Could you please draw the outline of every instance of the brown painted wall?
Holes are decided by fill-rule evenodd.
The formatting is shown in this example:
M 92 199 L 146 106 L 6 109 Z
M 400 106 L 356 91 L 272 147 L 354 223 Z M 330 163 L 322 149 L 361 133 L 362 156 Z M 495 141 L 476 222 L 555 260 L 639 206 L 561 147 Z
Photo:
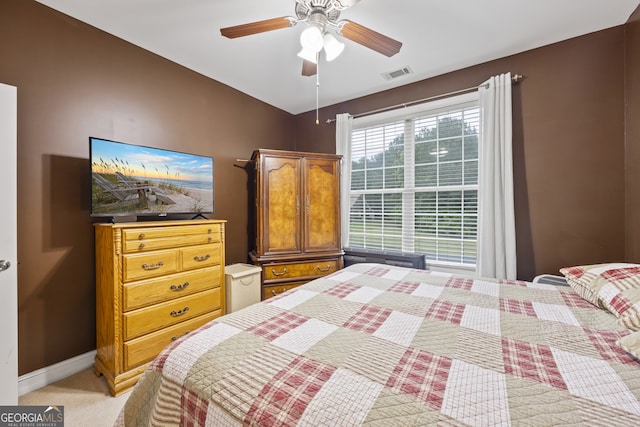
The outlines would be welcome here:
M 335 125 L 323 121 L 343 112 L 357 114 L 478 85 L 493 75 L 510 71 L 526 75 L 525 80 L 513 87 L 513 103 L 515 191 L 518 262 L 518 278 L 529 279 L 540 273 L 557 273 L 560 267 L 577 264 L 625 259 L 624 198 L 624 27 L 620 26 L 433 78 L 322 109 L 320 113 L 321 125 L 314 125 L 315 111 L 297 116 L 297 150 L 335 152 Z M 636 206 L 640 204 L 640 179 L 635 179 Z M 634 164 L 639 164 L 640 147 Z M 640 128 L 636 133 L 636 140 L 640 140 Z M 640 104 L 640 94 L 635 100 Z M 636 235 L 635 245 L 640 241 Z
M 92 136 L 213 156 L 215 160 L 215 218 L 227 219 L 227 263 L 247 262 L 247 178 L 244 170 L 234 166 L 236 158 L 246 158 L 258 147 L 290 149 L 294 147 L 294 117 L 289 114 L 32 1 L 20 0 L 3 0 L 0 6 L 0 81 L 18 87 L 18 196 L 19 372 L 24 374 L 95 349 L 95 295 L 93 229 L 89 215 L 89 182 L 88 137 Z M 246 117 L 251 117 L 251 126 L 246 126 Z
M 640 8 L 631 17 L 625 27 L 625 97 L 626 105 L 625 126 L 626 132 L 625 139 L 626 215 L 626 257 L 629 262 L 640 262 L 640 132 Z

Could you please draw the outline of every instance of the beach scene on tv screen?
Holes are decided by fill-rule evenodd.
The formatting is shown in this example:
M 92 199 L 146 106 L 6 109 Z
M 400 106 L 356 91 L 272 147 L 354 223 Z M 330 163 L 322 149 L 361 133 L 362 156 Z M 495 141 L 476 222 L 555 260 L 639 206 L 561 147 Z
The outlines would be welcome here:
M 213 159 L 209 157 L 97 139 L 91 139 L 92 215 L 146 215 L 178 213 L 213 213 Z

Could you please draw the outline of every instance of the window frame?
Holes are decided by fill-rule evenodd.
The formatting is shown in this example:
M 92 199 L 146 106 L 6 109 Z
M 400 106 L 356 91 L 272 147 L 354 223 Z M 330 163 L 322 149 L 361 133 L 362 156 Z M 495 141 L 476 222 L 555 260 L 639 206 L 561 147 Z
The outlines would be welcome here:
M 363 129 L 399 122 L 404 122 L 404 154 L 405 182 L 401 189 L 366 189 L 352 191 L 350 186 L 350 197 L 354 194 L 401 194 L 403 209 L 406 203 L 413 205 L 416 192 L 424 191 L 423 187 L 415 187 L 414 171 L 415 165 L 414 157 L 415 149 L 414 133 L 410 122 L 417 118 L 425 116 L 440 115 L 444 113 L 458 111 L 470 108 L 480 108 L 478 91 L 468 93 L 435 100 L 403 108 L 354 118 L 352 126 L 352 134 Z M 468 273 L 476 270 L 477 260 L 476 254 L 476 263 L 468 264 L 428 259 L 426 261 L 428 268 L 453 273 Z M 408 223 L 408 215 L 403 215 L 402 229 L 408 229 L 409 233 L 401 232 L 402 252 L 415 252 L 415 246 L 408 240 L 416 240 L 404 236 L 403 234 L 414 235 L 414 223 Z M 475 185 L 464 184 L 460 185 L 443 187 L 435 186 L 440 191 L 462 191 L 464 204 L 464 190 L 474 189 L 479 192 L 479 186 L 477 180 Z M 478 127 L 478 151 L 480 151 L 481 138 L 480 121 Z M 349 224 L 351 227 L 351 212 L 349 212 Z M 411 182 L 407 183 L 406 178 L 409 174 Z M 477 228 L 477 210 L 476 212 L 476 230 Z

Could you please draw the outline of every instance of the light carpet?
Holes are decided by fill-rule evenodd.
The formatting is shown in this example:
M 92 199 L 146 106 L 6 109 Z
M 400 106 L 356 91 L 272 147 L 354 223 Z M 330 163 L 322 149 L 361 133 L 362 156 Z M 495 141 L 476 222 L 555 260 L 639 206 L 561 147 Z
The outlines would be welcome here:
M 96 376 L 93 367 L 82 371 L 58 382 L 28 393 L 19 397 L 19 405 L 31 405 L 64 406 L 65 427 L 107 427 L 113 425 L 130 392 L 123 393 L 117 397 L 111 397 L 105 378 Z

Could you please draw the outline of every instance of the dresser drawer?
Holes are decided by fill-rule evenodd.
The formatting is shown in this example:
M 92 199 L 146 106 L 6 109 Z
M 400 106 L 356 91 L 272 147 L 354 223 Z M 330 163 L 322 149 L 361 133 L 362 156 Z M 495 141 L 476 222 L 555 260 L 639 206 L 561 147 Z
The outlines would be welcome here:
M 216 244 L 202 245 L 180 249 L 182 260 L 182 268 L 186 270 L 216 265 L 220 264 L 220 259 L 221 247 L 220 243 L 214 243 Z
M 134 253 L 153 250 L 196 245 L 218 242 L 220 241 L 219 235 L 211 234 L 198 234 L 194 235 L 180 236 L 164 238 L 137 240 L 125 240 L 123 243 L 123 253 Z
M 221 315 L 221 310 L 216 311 L 199 316 L 193 319 L 182 322 L 174 326 L 128 341 L 124 343 L 124 368 L 128 370 L 152 360 L 168 345 L 177 339 Z
M 176 226 L 168 227 L 145 227 L 130 229 L 125 229 L 122 231 L 123 241 L 141 241 L 157 239 L 178 239 L 182 237 L 197 235 L 212 236 L 216 241 L 220 241 L 220 224 L 204 224 L 202 225 Z
M 265 264 L 263 267 L 265 281 L 276 281 L 286 279 L 292 279 L 300 277 L 318 277 L 332 273 L 339 269 L 339 259 L 330 259 L 329 260 L 295 263 L 281 263 Z
M 179 273 L 163 277 L 139 281 L 126 284 L 123 287 L 123 310 L 128 311 L 161 302 L 177 298 L 220 286 L 220 266 L 215 266 L 207 268 L 183 273 Z
M 132 311 L 123 314 L 123 329 L 124 340 L 132 339 L 143 335 L 178 323 L 198 316 L 211 311 L 221 308 L 220 287 L 205 291 L 190 296 L 182 297 L 177 299 Z
M 219 224 L 204 224 L 202 225 L 190 226 L 143 228 L 127 229 L 123 230 L 123 253 L 131 253 L 184 246 L 221 242 L 221 229 Z
M 123 281 L 125 282 L 163 275 L 173 273 L 178 271 L 179 250 L 166 250 L 164 251 L 157 251 L 149 253 L 124 255 L 122 258 L 123 262 Z

